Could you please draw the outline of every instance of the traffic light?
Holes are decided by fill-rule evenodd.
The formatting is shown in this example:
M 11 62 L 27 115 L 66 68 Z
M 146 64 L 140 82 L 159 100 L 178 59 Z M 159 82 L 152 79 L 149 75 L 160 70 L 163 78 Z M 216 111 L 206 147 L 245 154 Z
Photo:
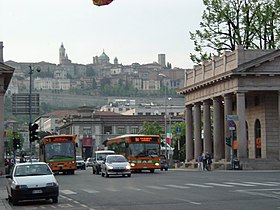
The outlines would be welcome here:
M 13 146 L 14 150 L 20 149 L 20 139 L 14 138 L 13 141 Z
M 30 133 L 29 137 L 31 138 L 29 138 L 30 142 L 35 142 L 33 141 L 39 140 L 38 133 L 38 126 L 39 128 L 38 124 L 34 123 L 35 124 L 30 124 L 29 127 L 29 135 Z

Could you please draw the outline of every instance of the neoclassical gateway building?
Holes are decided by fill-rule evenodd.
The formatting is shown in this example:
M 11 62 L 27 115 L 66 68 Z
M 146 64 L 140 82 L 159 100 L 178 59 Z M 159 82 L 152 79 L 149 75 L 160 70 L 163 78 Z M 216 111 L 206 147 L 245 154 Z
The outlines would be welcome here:
M 230 162 L 233 158 L 237 157 L 244 169 L 280 169 L 280 61 L 280 50 L 245 50 L 238 45 L 237 50 L 230 52 L 224 52 L 221 57 L 215 57 L 210 61 L 194 67 L 194 69 L 185 73 L 185 83 L 184 88 L 178 90 L 178 93 L 185 96 L 186 142 L 186 165 L 191 166 L 195 166 L 198 155 L 203 152 L 208 152 L 213 155 L 214 162 L 213 167 L 225 167 L 229 168 Z

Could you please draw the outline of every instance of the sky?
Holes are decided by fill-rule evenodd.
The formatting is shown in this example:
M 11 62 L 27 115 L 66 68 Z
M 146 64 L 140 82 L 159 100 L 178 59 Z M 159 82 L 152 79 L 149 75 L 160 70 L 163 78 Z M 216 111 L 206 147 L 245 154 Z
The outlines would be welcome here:
M 114 58 L 117 57 L 119 62 L 124 65 L 130 65 L 134 63 L 146 64 L 158 61 L 158 54 L 166 54 L 166 62 L 171 63 L 172 67 L 185 68 L 192 68 L 194 64 L 190 59 L 190 54 L 194 48 L 193 41 L 190 40 L 189 32 L 199 29 L 199 25 L 204 8 L 202 0 L 115 0 L 109 5 L 100 7 L 93 5 L 92 0 L 0 0 L 0 41 L 2 41 L 4 46 L 4 61 L 12 60 L 18 62 L 39 62 L 43 61 L 58 64 L 59 62 L 59 48 L 62 42 L 67 54 L 72 63 L 87 64 L 92 63 L 92 57 L 101 55 L 103 51 L 110 57 L 110 62 L 113 63 Z

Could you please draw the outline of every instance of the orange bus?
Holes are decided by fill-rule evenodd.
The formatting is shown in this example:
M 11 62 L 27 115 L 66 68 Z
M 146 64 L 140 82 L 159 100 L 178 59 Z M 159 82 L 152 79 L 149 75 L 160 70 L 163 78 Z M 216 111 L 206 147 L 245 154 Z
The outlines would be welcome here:
M 106 144 L 109 150 L 113 150 L 118 154 L 122 154 L 127 158 L 131 165 L 131 170 L 136 171 L 149 170 L 152 174 L 155 169 L 160 169 L 160 144 L 161 140 L 159 135 L 146 135 L 130 134 L 119 136 L 107 140 Z
M 75 170 L 77 169 L 76 164 L 76 135 L 52 135 L 50 136 L 46 136 L 40 141 L 39 148 L 39 160 L 45 162 L 49 165 L 53 172 L 62 172 L 65 174 L 74 174 Z

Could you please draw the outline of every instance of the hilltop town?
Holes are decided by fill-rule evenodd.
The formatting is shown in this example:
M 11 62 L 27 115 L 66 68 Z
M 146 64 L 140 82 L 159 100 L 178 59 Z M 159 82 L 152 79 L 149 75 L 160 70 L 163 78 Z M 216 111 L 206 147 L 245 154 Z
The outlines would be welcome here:
M 40 101 L 55 105 L 57 101 L 53 99 L 54 94 L 56 98 L 71 98 L 62 106 L 68 106 L 77 105 L 76 101 L 82 105 L 87 104 L 87 100 L 94 97 L 97 103 L 99 97 L 154 97 L 163 96 L 166 88 L 169 95 L 176 97 L 176 89 L 184 87 L 184 75 L 185 69 L 177 68 L 172 68 L 171 64 L 166 61 L 166 54 L 158 54 L 158 62 L 154 62 L 146 64 L 133 63 L 129 65 L 124 65 L 119 62 L 117 57 L 113 58 L 113 63 L 110 62 L 110 57 L 104 52 L 98 56 L 93 56 L 91 64 L 81 64 L 73 63 L 69 58 L 63 43 L 62 43 L 59 49 L 59 64 L 49 63 L 44 61 L 35 63 L 19 62 L 9 60 L 4 63 L 16 69 L 15 70 L 12 79 L 6 94 L 9 95 L 20 93 L 28 93 L 30 81 L 29 74 L 30 68 L 35 69 L 40 69 L 40 72 L 34 71 L 32 85 L 34 91 L 40 93 Z M 81 101 L 76 95 L 86 99 Z M 102 99 L 99 103 L 104 103 L 104 99 Z M 47 100 L 51 98 L 53 100 Z

